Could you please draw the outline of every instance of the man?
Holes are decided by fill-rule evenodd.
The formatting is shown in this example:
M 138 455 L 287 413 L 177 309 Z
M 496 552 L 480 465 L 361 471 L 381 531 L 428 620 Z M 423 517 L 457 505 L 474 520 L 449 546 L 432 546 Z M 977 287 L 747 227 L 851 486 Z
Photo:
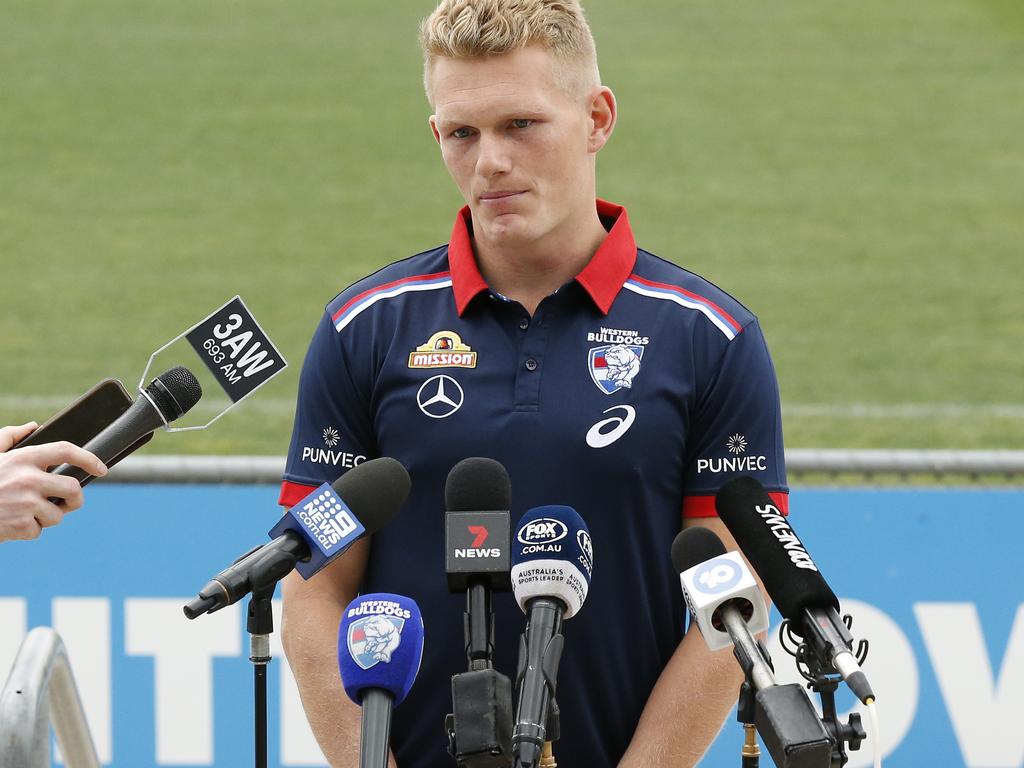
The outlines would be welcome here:
M 48 468 L 67 463 L 84 469 L 94 476 L 104 476 L 108 470 L 95 455 L 68 442 L 51 443 L 12 450 L 13 446 L 31 434 L 38 426 L 34 421 L 21 425 L 0 428 L 0 542 L 11 539 L 36 539 L 44 528 L 60 523 L 65 514 L 81 507 L 83 503 L 83 493 L 79 482 L 73 478 L 47 473 Z M 50 498 L 63 499 L 60 503 L 51 503 Z
M 413 482 L 410 500 L 391 523 L 309 582 L 290 576 L 284 586 L 284 642 L 311 725 L 332 766 L 358 765 L 359 710 L 345 701 L 335 671 L 336 629 L 342 609 L 360 590 L 404 593 L 419 602 L 425 621 L 425 652 L 419 679 L 393 719 L 393 762 L 402 768 L 448 766 L 442 720 L 451 707 L 450 676 L 466 669 L 462 633 L 463 598 L 445 588 L 443 484 L 450 467 L 469 456 L 491 456 L 507 466 L 512 482 L 512 520 L 539 504 L 569 504 L 589 523 L 596 561 L 588 602 L 565 627 L 566 645 L 559 674 L 561 733 L 554 755 L 565 766 L 691 766 L 698 761 L 736 700 L 741 674 L 729 651 L 711 654 L 696 631 L 683 636 L 683 602 L 668 550 L 681 525 L 707 525 L 733 544 L 714 514 L 713 495 L 735 466 L 758 477 L 784 505 L 786 488 L 775 371 L 755 319 L 740 303 L 700 278 L 637 248 L 624 209 L 596 199 L 595 156 L 613 134 L 616 99 L 600 82 L 591 33 L 575 0 L 445 0 L 421 26 L 430 124 L 444 161 L 468 206 L 458 213 L 449 244 L 392 264 L 342 292 L 328 306 L 307 353 L 281 503 L 291 506 L 315 486 L 366 457 L 392 455 L 409 469 Z M 512 676 L 523 618 L 510 595 L 495 595 L 498 633 L 496 667 Z

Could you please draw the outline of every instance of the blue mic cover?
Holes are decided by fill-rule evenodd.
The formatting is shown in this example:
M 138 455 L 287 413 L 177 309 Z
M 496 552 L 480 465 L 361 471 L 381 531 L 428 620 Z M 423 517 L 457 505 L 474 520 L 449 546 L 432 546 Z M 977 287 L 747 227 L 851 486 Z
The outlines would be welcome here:
M 324 483 L 288 510 L 269 532 L 269 536 L 273 539 L 289 530 L 299 533 L 309 545 L 310 560 L 297 562 L 296 569 L 307 580 L 341 554 L 365 532 L 366 528 L 329 483 Z
M 581 607 L 586 598 L 593 569 L 593 545 L 589 531 L 581 516 L 572 508 L 561 504 L 531 508 L 520 520 L 514 529 L 511 575 L 514 595 L 522 610 L 526 613 L 528 600 L 539 597 L 552 597 L 560 599 L 566 606 L 564 619 L 571 618 Z
M 406 697 L 417 676 L 422 658 L 424 632 L 421 614 L 416 602 L 407 597 L 386 593 L 372 593 L 359 596 L 346 607 L 339 626 L 338 639 L 338 659 L 340 674 L 346 693 L 353 702 L 361 705 L 364 690 L 379 689 L 391 693 L 395 707 Z

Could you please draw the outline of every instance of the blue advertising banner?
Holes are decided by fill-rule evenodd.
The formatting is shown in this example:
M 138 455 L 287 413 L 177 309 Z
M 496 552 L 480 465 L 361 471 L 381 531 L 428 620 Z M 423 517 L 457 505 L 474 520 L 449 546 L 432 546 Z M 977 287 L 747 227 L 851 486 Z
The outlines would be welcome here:
M 4 679 L 27 628 L 53 625 L 65 640 L 102 764 L 117 767 L 243 765 L 252 764 L 252 674 L 245 631 L 244 602 L 189 623 L 180 608 L 218 570 L 261 539 L 279 517 L 275 488 L 264 486 L 122 486 L 97 484 L 87 490 L 87 505 L 36 541 L 0 543 L 0 679 Z M 792 524 L 853 619 L 853 636 L 872 642 L 865 670 L 878 697 L 881 731 L 851 755 L 850 767 L 871 766 L 873 744 L 881 748 L 886 766 L 912 768 L 928 764 L 945 768 L 1017 768 L 1024 763 L 1024 572 L 1015 548 L 1024 537 L 1024 490 L 850 490 L 794 490 Z M 271 766 L 325 765 L 307 726 L 293 682 L 275 634 L 269 688 Z M 741 727 L 730 720 L 701 766 L 726 768 L 740 764 Z M 799 681 L 792 659 L 777 646 L 778 615 L 773 615 L 770 646 L 780 682 Z M 844 691 L 838 705 L 851 712 L 855 701 Z

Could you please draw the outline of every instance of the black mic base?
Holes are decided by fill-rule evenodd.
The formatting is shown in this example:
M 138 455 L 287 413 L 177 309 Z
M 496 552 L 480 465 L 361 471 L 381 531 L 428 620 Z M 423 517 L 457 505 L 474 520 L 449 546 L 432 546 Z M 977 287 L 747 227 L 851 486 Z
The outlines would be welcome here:
M 756 693 L 757 707 L 755 717 L 757 731 L 777 768 L 828 768 L 832 763 L 833 742 L 803 688 L 797 684 L 771 686 Z
M 453 714 L 449 716 L 450 752 L 461 768 L 509 768 L 512 764 L 512 696 L 510 679 L 493 668 L 456 674 L 452 679 Z

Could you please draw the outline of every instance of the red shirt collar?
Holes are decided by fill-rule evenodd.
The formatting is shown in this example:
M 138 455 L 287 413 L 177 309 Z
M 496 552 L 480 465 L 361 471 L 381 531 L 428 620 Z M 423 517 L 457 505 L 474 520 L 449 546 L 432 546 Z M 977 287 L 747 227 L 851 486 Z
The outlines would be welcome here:
M 598 199 L 596 205 L 599 216 L 613 219 L 614 223 L 593 257 L 575 279 L 585 289 L 602 313 L 607 314 L 623 284 L 632 271 L 636 260 L 636 245 L 624 207 Z M 478 267 L 473 253 L 470 233 L 471 211 L 466 205 L 458 212 L 451 236 L 448 255 L 457 310 L 460 316 L 473 298 L 488 287 Z

